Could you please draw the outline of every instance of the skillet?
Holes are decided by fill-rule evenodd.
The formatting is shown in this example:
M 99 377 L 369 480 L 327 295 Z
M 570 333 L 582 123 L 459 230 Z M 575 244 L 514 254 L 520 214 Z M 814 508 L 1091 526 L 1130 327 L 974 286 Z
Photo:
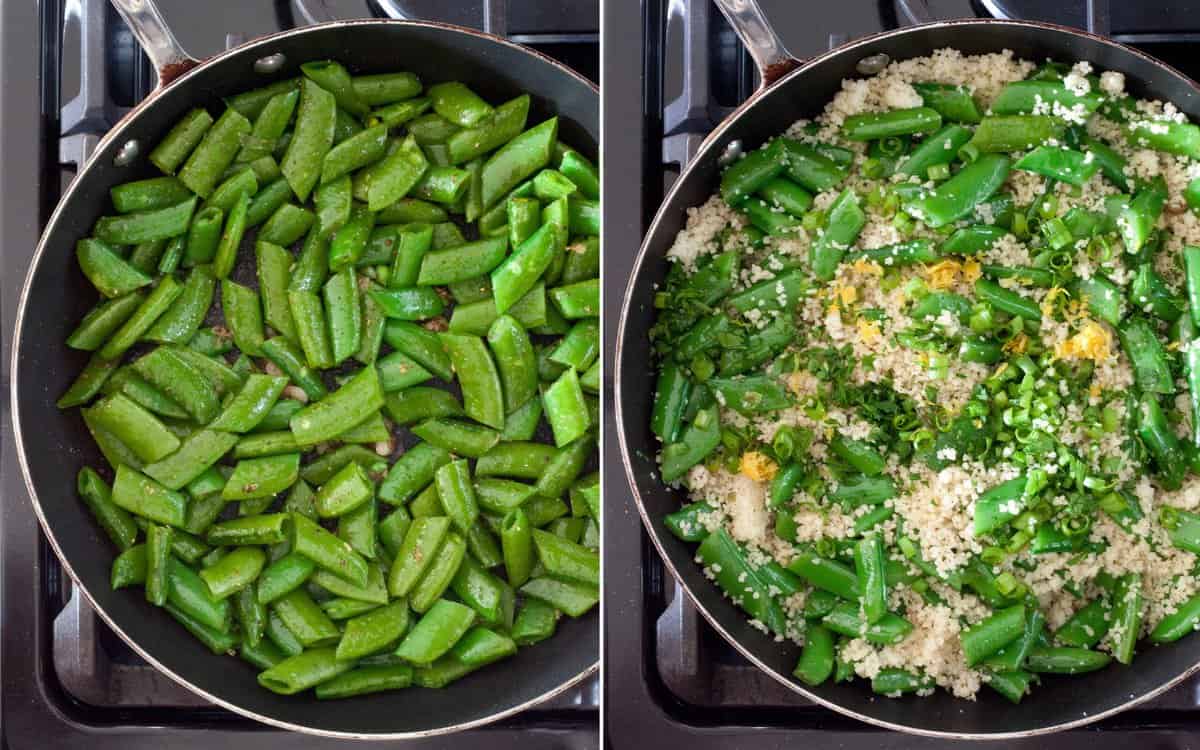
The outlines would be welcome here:
M 566 67 L 538 53 L 493 36 L 451 25 L 387 20 L 348 21 L 320 24 L 259 38 L 200 63 L 183 51 L 151 0 L 114 0 L 114 4 L 136 35 L 158 73 L 158 88 L 113 127 L 78 173 L 47 224 L 22 288 L 13 347 L 11 402 L 20 465 L 41 526 L 64 568 L 105 622 L 141 656 L 176 681 L 216 704 L 263 722 L 288 729 L 343 738 L 396 739 L 426 736 L 470 728 L 508 716 L 560 693 L 598 669 L 599 612 L 560 623 L 557 636 L 440 691 L 417 689 L 324 703 L 311 696 L 278 696 L 257 685 L 254 668 L 238 659 L 216 657 L 165 614 L 147 603 L 139 590 L 111 591 L 107 578 L 115 550 L 76 495 L 74 475 L 82 465 L 101 466 L 101 457 L 78 414 L 60 412 L 53 403 L 83 365 L 86 353 L 69 350 L 63 341 L 97 297 L 73 260 L 74 244 L 107 209 L 110 186 L 158 174 L 143 156 L 188 109 L 205 105 L 218 112 L 222 97 L 298 75 L 301 62 L 336 58 L 354 74 L 411 70 L 427 82 L 459 79 L 490 101 L 502 101 L 527 91 L 533 96 L 530 123 L 558 114 L 562 139 L 595 160 L 599 141 L 599 97 L 597 87 Z
M 925 735 L 966 739 L 998 739 L 1026 737 L 1085 725 L 1155 697 L 1200 669 L 1200 638 L 1185 638 L 1166 646 L 1142 646 L 1132 667 L 1113 665 L 1099 672 L 1066 678 L 1047 677 L 1028 699 L 1015 706 L 992 691 L 984 689 L 973 703 L 940 691 L 926 698 L 883 699 L 875 695 L 860 681 L 809 688 L 790 676 L 800 649 L 778 643 L 749 624 L 749 618 L 721 594 L 693 560 L 695 548 L 667 532 L 662 518 L 685 502 L 685 492 L 667 487 L 659 480 L 656 457 L 661 446 L 649 428 L 654 388 L 652 346 L 647 334 L 655 319 L 654 296 L 669 267 L 665 254 L 685 222 L 687 209 L 701 204 L 718 189 L 720 168 L 732 154 L 757 147 L 799 119 L 815 117 L 840 88 L 842 80 L 877 72 L 888 61 L 924 56 L 948 46 L 970 55 L 1011 49 L 1016 57 L 1033 60 L 1088 61 L 1099 70 L 1123 71 L 1132 96 L 1173 102 L 1192 118 L 1200 117 L 1200 88 L 1181 73 L 1144 53 L 1099 36 L 1061 26 L 1015 21 L 970 19 L 912 26 L 858 39 L 803 63 L 789 54 L 753 0 L 715 0 L 756 62 L 763 85 L 708 136 L 668 193 L 646 233 L 622 302 L 617 327 L 614 373 L 617 432 L 622 461 L 647 532 L 670 571 L 713 627 L 752 663 L 789 688 L 828 708 L 878 726 Z

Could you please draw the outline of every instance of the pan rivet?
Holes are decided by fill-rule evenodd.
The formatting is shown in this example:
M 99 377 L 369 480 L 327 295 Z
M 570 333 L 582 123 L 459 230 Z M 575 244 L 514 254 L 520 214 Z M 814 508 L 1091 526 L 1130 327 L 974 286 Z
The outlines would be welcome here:
M 859 73 L 866 75 L 873 75 L 882 71 L 891 61 L 890 56 L 885 53 L 879 53 L 862 58 L 857 64 L 856 68 Z
M 275 53 L 270 55 L 260 58 L 254 63 L 254 69 L 257 73 L 264 74 L 271 74 L 280 70 L 286 62 L 286 56 L 281 53 Z
M 718 164 L 722 167 L 727 167 L 739 158 L 740 158 L 743 152 L 742 142 L 735 139 L 728 144 L 718 158 Z
M 140 155 L 140 145 L 139 141 L 135 139 L 131 139 L 123 144 L 119 149 L 113 159 L 113 164 L 118 167 L 122 167 L 130 165 Z

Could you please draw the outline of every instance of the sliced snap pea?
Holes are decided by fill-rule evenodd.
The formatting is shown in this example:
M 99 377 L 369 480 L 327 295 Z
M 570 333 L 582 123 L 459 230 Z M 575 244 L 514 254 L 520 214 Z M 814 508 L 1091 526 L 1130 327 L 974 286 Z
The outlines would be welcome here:
M 413 433 L 427 442 L 455 454 L 477 458 L 483 455 L 498 443 L 500 438 L 498 431 L 485 426 L 461 420 L 442 418 L 430 418 L 410 428 Z
M 118 392 L 96 403 L 89 411 L 92 421 L 122 441 L 146 463 L 157 461 L 175 451 L 180 443 L 179 439 L 172 433 L 150 412 Z
M 505 414 L 510 414 L 537 394 L 537 379 L 536 356 L 527 332 L 512 316 L 501 315 L 490 327 L 487 333 L 488 344 L 494 356 L 502 387 Z
M 437 552 L 450 530 L 451 520 L 444 516 L 432 516 L 413 519 L 390 570 L 388 578 L 388 593 L 394 597 L 402 597 L 407 595 L 417 584 L 436 557 Z
M 426 666 L 433 663 L 452 648 L 470 628 L 476 618 L 475 612 L 465 605 L 439 598 L 404 638 L 396 650 L 396 654 L 407 661 L 419 666 Z
M 466 556 L 466 542 L 460 534 L 450 531 L 440 547 L 436 558 L 429 567 L 409 596 L 409 603 L 413 610 L 419 614 L 426 614 L 448 588 Z
M 349 221 L 352 205 L 351 177 L 347 175 L 324 183 L 314 192 L 314 201 L 316 216 L 315 228 L 320 235 L 330 236 Z
M 112 500 L 114 504 L 135 515 L 177 528 L 183 528 L 186 518 L 187 497 L 162 485 L 134 469 L 121 465 L 117 469 L 112 491 Z
M 319 488 L 314 499 L 314 506 L 319 517 L 326 518 L 341 516 L 354 510 L 369 500 L 374 494 L 374 485 L 357 463 L 350 462 L 329 480 Z
M 475 278 L 487 273 L 498 266 L 504 258 L 507 248 L 507 237 L 500 237 L 473 242 L 442 250 L 433 250 L 425 254 L 422 260 L 417 283 L 423 285 L 443 285 Z
M 131 517 L 126 511 L 113 502 L 111 489 L 93 469 L 84 466 L 77 476 L 77 489 L 78 493 L 114 544 L 123 552 L 134 547 L 138 530 Z
M 468 125 L 451 135 L 446 142 L 450 163 L 457 164 L 469 161 L 503 145 L 520 134 L 526 123 L 530 102 L 529 95 L 522 95 L 500 105 L 495 110 L 480 121 Z M 437 106 L 435 97 L 433 106 Z
M 557 138 L 558 121 L 555 116 L 523 132 L 492 154 L 484 164 L 482 174 L 482 205 L 485 210 L 490 208 L 512 189 L 549 163 L 554 144 Z
M 384 398 L 377 371 L 373 368 L 364 368 L 339 389 L 316 403 L 310 405 L 291 418 L 290 425 L 298 443 L 302 445 L 311 445 L 331 439 L 362 421 L 383 406 Z
M 293 549 L 300 554 L 310 558 L 321 568 L 358 586 L 364 586 L 368 583 L 370 565 L 345 542 L 304 516 L 293 512 L 292 519 L 294 531 L 292 541 Z
M 359 299 L 357 278 L 353 268 L 345 268 L 334 273 L 326 283 L 323 290 L 331 344 L 332 360 L 336 365 L 357 354 L 361 345 L 362 325 L 362 310 Z
M 131 265 L 109 245 L 99 240 L 89 238 L 78 241 L 76 245 L 76 259 L 83 273 L 102 295 L 111 298 L 119 297 L 151 284 L 152 278 Z
M 324 156 L 319 183 L 323 185 L 377 161 L 383 157 L 386 151 L 388 127 L 384 125 L 378 125 L 357 133 L 343 140 L 335 146 Z
M 410 99 L 419 95 L 422 90 L 422 83 L 415 74 L 408 72 L 394 72 L 381 74 L 353 76 L 351 80 L 352 88 L 360 100 L 369 106 L 383 105 Z
M 259 185 L 256 174 L 249 167 L 242 167 L 220 184 L 215 189 L 203 205 L 203 208 L 217 208 L 224 212 L 230 212 L 240 195 L 245 194 L 252 196 L 257 192 Z
M 199 143 L 178 172 L 178 179 L 193 192 L 203 198 L 207 198 L 226 169 L 235 157 L 241 145 L 241 139 L 252 131 L 252 125 L 243 115 L 231 108 L 227 108 L 211 127 L 207 129 Z
M 332 146 L 337 105 L 335 96 L 306 76 L 300 83 L 300 102 L 297 110 L 295 131 L 280 165 L 281 170 L 293 192 L 301 201 L 305 200 L 316 185 L 320 176 L 322 161 Z
M 530 290 L 548 267 L 557 249 L 556 229 L 550 224 L 544 224 L 517 247 L 513 253 L 490 273 L 497 312 L 503 313 Z
M 285 453 L 276 455 L 242 459 L 238 463 L 222 491 L 222 497 L 226 500 L 242 500 L 274 496 L 291 486 L 299 477 L 300 453 Z
M 259 158 L 271 155 L 279 139 L 283 134 L 290 122 L 300 96 L 299 90 L 293 86 L 270 97 L 255 118 L 250 134 L 243 140 L 242 147 L 236 158 L 236 162 L 252 162 Z
M 576 369 L 567 369 L 543 394 L 544 411 L 555 438 L 556 446 L 563 447 L 584 435 L 591 426 L 591 418 L 586 405 Z
M 388 394 L 385 401 L 385 407 L 392 420 L 398 424 L 408 424 L 428 418 L 461 416 L 465 414 L 461 403 L 452 393 L 436 388 L 415 386 Z
M 211 115 L 204 108 L 196 108 L 191 110 L 175 124 L 150 153 L 149 160 L 163 172 L 173 176 L 178 168 L 202 140 L 213 123 Z
M 359 261 L 365 251 L 374 226 L 375 214 L 366 207 L 361 205 L 352 206 L 349 220 L 333 234 L 329 247 L 329 270 L 334 272 L 353 266 Z
M 236 346 L 243 352 L 252 356 L 261 356 L 261 345 L 264 340 L 262 310 L 258 293 L 225 277 L 221 283 L 222 304 L 225 320 L 232 334 Z
M 315 215 L 310 211 L 294 204 L 285 202 L 278 206 L 271 214 L 259 231 L 258 237 L 263 241 L 283 246 L 289 246 L 305 235 L 313 226 L 315 222 Z

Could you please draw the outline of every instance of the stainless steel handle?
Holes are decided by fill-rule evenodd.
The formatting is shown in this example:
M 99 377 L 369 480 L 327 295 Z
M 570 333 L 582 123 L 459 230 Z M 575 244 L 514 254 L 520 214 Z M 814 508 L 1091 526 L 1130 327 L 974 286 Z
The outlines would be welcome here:
M 152 0 L 111 0 L 149 58 L 158 78 L 157 88 L 164 86 L 201 63 L 183 49 Z
M 714 0 L 752 57 L 760 74 L 763 86 L 769 86 L 784 75 L 797 67 L 801 63 L 786 48 L 769 23 L 756 0 Z

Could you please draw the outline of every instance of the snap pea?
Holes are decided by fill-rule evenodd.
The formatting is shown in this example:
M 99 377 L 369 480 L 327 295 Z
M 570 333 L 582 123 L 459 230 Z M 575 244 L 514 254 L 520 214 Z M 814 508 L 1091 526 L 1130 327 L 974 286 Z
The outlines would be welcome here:
M 300 83 L 300 100 L 296 115 L 295 131 L 280 165 L 281 170 L 293 192 L 301 201 L 305 200 L 316 185 L 320 176 L 322 161 L 332 146 L 337 103 L 334 95 L 306 76 Z
M 274 210 L 259 231 L 258 237 L 263 241 L 282 246 L 289 246 L 302 237 L 313 227 L 316 218 L 313 212 L 291 203 L 284 202 Z
M 691 422 L 681 433 L 678 441 L 667 444 L 663 449 L 661 470 L 664 482 L 672 482 L 682 477 L 690 468 L 706 458 L 720 444 L 720 421 L 716 408 L 701 409 Z
M 120 213 L 127 213 L 154 210 L 176 205 L 185 201 L 191 197 L 191 191 L 176 178 L 169 176 L 163 176 L 128 182 L 112 187 L 109 192 L 113 206 Z
M 327 394 L 325 387 L 318 375 L 308 367 L 301 354 L 293 344 L 283 337 L 274 337 L 263 342 L 263 354 L 282 370 L 294 382 L 302 389 L 310 400 L 318 400 L 324 398 Z
M 521 133 L 494 152 L 484 164 L 482 171 L 482 205 L 485 210 L 490 208 L 513 188 L 549 163 L 553 145 L 557 138 L 558 120 L 555 116 Z
M 1012 167 L 1033 172 L 1072 185 L 1083 185 L 1100 168 L 1100 164 L 1094 157 L 1077 150 L 1055 146 L 1041 145 L 1020 158 Z
M 798 662 L 792 674 L 809 686 L 817 686 L 825 682 L 834 671 L 834 647 L 832 634 L 825 628 L 815 624 L 805 629 L 805 642 Z
M 784 614 L 777 600 L 769 594 L 767 585 L 747 560 L 744 553 L 723 527 L 708 536 L 697 549 L 697 556 L 705 567 L 714 575 L 719 586 L 755 619 L 769 626 L 782 626 Z
M 1002 115 L 997 114 L 984 117 L 976 128 L 973 137 L 963 149 L 973 149 L 983 153 L 1011 153 L 1036 147 L 1062 136 L 1065 126 L 1060 119 L 1045 115 L 1026 115 L 1022 114 Z
M 461 416 L 465 414 L 461 404 L 453 394 L 436 388 L 422 387 L 410 387 L 401 391 L 388 394 L 385 401 L 385 407 L 390 417 L 398 424 L 408 424 L 428 418 Z
M 117 393 L 100 400 L 89 411 L 89 415 L 94 424 L 110 433 L 130 448 L 146 463 L 154 462 L 172 453 L 179 447 L 180 441 L 153 414 L 122 394 Z
M 593 608 L 599 602 L 599 591 L 592 585 L 563 581 L 547 577 L 538 577 L 528 581 L 520 589 L 521 593 L 528 597 L 541 600 L 571 617 L 581 617 Z
M 913 87 L 922 99 L 924 106 L 934 109 L 946 120 L 965 123 L 978 123 L 982 116 L 977 103 L 967 87 L 935 83 L 913 83 Z
M 1143 318 L 1138 317 L 1127 320 L 1117 328 L 1122 348 L 1130 358 L 1134 373 L 1135 382 L 1142 391 L 1153 393 L 1174 393 L 1174 381 L 1168 368 L 1165 350 L 1150 322 Z
M 785 157 L 785 171 L 790 178 L 809 191 L 815 193 L 823 192 L 833 188 L 844 179 L 847 173 L 846 167 L 829 158 L 829 155 L 808 144 L 782 137 L 779 141 L 782 145 Z
M 383 105 L 410 99 L 420 94 L 422 90 L 422 84 L 415 74 L 408 72 L 394 72 L 370 75 L 360 75 L 351 77 L 351 85 L 358 98 L 368 106 Z
M 86 351 L 94 351 L 102 347 L 109 337 L 113 333 L 129 318 L 145 299 L 145 295 L 139 292 L 133 292 L 123 296 L 101 302 L 88 313 L 68 338 L 66 344 L 73 348 Z
M 1027 661 L 1027 669 L 1034 673 L 1069 674 L 1079 674 L 1098 670 L 1108 665 L 1113 657 L 1103 653 L 1081 648 L 1063 647 L 1037 647 L 1030 651 Z
M 381 387 L 385 393 L 389 393 L 406 389 L 424 382 L 433 377 L 431 373 L 419 364 L 401 352 L 394 352 L 378 360 L 376 366 L 379 372 Z
M 261 110 L 254 119 L 254 123 L 250 133 L 244 140 L 236 158 L 236 162 L 252 162 L 259 158 L 270 155 L 290 122 L 300 96 L 299 90 L 293 86 L 268 98 Z
M 492 114 L 494 108 L 461 82 L 452 82 L 440 83 L 430 87 L 427 92 L 432 101 L 432 106 L 438 114 L 461 127 L 470 127 L 479 123 Z
M 504 411 L 510 414 L 537 394 L 537 382 L 536 359 L 532 344 L 526 331 L 515 319 L 507 315 L 501 315 L 490 327 L 487 334 L 488 345 L 493 355 L 502 387 Z
M 213 275 L 222 280 L 230 275 L 236 262 L 237 253 L 247 225 L 247 213 L 249 206 L 249 196 L 243 193 L 238 198 L 225 223 L 213 257 L 212 268 Z
M 138 531 L 130 514 L 113 502 L 111 489 L 93 469 L 85 467 L 78 473 L 76 485 L 79 495 L 109 537 L 122 553 L 134 547 Z
M 748 196 L 757 192 L 782 173 L 787 165 L 787 159 L 782 141 L 775 140 L 733 162 L 721 176 L 721 196 L 730 205 L 738 205 Z
M 256 174 L 247 167 L 242 167 L 216 187 L 203 205 L 203 208 L 215 207 L 224 212 L 229 212 L 242 194 L 246 194 L 252 196 L 257 192 L 259 185 Z
M 243 115 L 231 108 L 227 108 L 211 127 L 207 129 L 199 143 L 188 157 L 178 174 L 179 181 L 200 197 L 207 198 L 225 170 L 234 159 L 241 145 L 241 139 L 252 131 L 252 125 Z
M 257 226 L 267 221 L 276 214 L 282 206 L 287 205 L 289 200 L 292 196 L 292 190 L 286 178 L 279 177 L 263 186 L 251 199 L 246 211 L 246 227 L 252 227 Z
M 128 547 L 115 557 L 110 572 L 110 587 L 114 591 L 127 586 L 144 584 L 146 579 L 147 559 L 147 545 L 143 543 Z
M 846 118 L 842 126 L 842 135 L 850 140 L 861 141 L 870 141 L 895 136 L 915 134 L 934 131 L 941 127 L 942 117 L 939 112 L 929 107 L 918 107 L 914 108 L 893 110 L 880 113 L 871 113 L 852 115 Z
M 213 119 L 207 111 L 201 108 L 196 108 L 191 110 L 175 124 L 149 154 L 148 159 L 163 172 L 169 175 L 174 175 L 179 166 L 183 163 L 202 140 L 213 123 Z
M 1017 605 L 999 611 L 964 631 L 961 636 L 962 646 L 968 665 L 974 666 L 1017 639 L 1025 631 L 1026 611 L 1024 605 Z
M 427 442 L 455 454 L 477 458 L 483 455 L 498 443 L 500 438 L 498 431 L 484 426 L 461 420 L 442 418 L 430 418 L 411 428 L 413 433 Z
M 290 421 L 291 429 L 300 445 L 312 445 L 332 438 L 352 427 L 383 406 L 383 394 L 376 369 L 365 368 L 332 394 L 298 412 Z
M 1141 148 L 1149 148 L 1194 159 L 1200 159 L 1200 128 L 1188 122 L 1177 122 L 1169 120 L 1155 120 L 1151 121 L 1135 121 L 1128 124 L 1126 132 L 1126 139 L 1130 145 Z
M 78 241 L 76 245 L 76 259 L 83 273 L 102 295 L 109 298 L 119 297 L 151 284 L 153 280 L 149 276 L 135 268 L 117 254 L 111 246 L 99 240 L 89 238 Z
M 504 425 L 504 405 L 500 377 L 495 363 L 482 339 L 478 337 L 444 333 L 440 337 L 462 389 L 464 405 L 467 415 L 486 425 L 499 429 Z
M 261 356 L 261 344 L 264 340 L 262 310 L 258 294 L 251 289 L 225 278 L 221 282 L 221 292 L 223 309 L 225 320 L 233 336 L 234 342 L 240 350 L 252 356 Z
M 201 325 L 211 306 L 216 284 L 216 280 L 208 266 L 196 266 L 191 270 L 178 295 L 162 315 L 158 317 L 144 334 L 147 339 L 164 343 L 183 343 L 189 341 L 195 334 Z

